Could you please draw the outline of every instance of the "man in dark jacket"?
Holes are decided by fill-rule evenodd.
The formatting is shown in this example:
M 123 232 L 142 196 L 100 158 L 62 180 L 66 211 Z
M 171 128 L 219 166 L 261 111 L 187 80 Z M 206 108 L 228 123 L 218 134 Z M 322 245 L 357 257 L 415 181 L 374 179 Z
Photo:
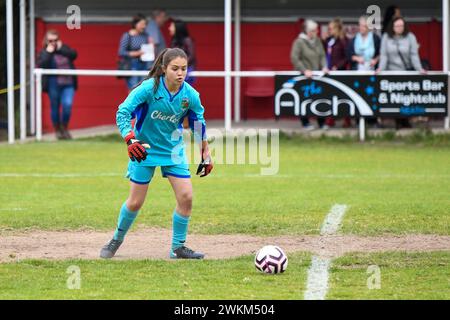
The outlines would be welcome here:
M 68 129 L 68 124 L 71 116 L 74 94 L 77 87 L 77 76 L 56 75 L 54 76 L 43 76 L 43 91 L 48 93 L 51 105 L 51 116 L 53 125 L 58 139 L 72 139 Z M 49 69 L 76 69 L 73 62 L 77 57 L 77 52 L 66 45 L 59 39 L 59 33 L 55 30 L 48 30 L 44 38 L 43 48 L 39 54 L 37 63 L 40 68 Z M 62 105 L 62 118 L 60 111 L 60 105 Z

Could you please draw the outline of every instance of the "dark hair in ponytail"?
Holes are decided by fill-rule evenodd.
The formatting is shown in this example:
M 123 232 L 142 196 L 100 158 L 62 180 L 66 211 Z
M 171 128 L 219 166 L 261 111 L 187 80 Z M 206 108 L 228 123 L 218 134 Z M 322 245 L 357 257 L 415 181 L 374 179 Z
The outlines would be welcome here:
M 169 48 L 166 48 L 158 55 L 148 75 L 144 80 L 151 79 L 149 78 L 154 78 L 155 82 L 154 88 L 154 92 L 155 94 L 158 89 L 160 81 L 160 76 L 164 74 L 164 72 L 162 68 L 163 64 L 163 58 L 167 51 L 168 52 Z
M 186 53 L 182 49 L 176 48 L 166 48 L 159 54 L 154 63 L 148 75 L 144 80 L 151 79 L 149 78 L 154 78 L 155 82 L 154 89 L 154 94 L 157 91 L 160 83 L 160 78 L 164 73 L 163 66 L 166 67 L 170 64 L 170 62 L 176 58 L 180 57 L 188 60 Z

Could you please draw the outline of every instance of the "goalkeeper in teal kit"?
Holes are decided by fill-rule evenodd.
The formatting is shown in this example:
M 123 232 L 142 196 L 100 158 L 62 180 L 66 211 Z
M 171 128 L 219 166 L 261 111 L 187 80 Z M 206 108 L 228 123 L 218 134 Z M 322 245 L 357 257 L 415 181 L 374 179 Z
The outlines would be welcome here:
M 195 140 L 200 141 L 202 161 L 197 171 L 202 177 L 208 175 L 213 167 L 205 132 L 206 128 L 203 115 L 204 109 L 201 104 L 198 92 L 188 84 L 184 82 L 187 71 L 187 57 L 184 51 L 180 49 L 174 48 L 164 50 L 157 58 L 147 78 L 131 91 L 125 101 L 120 105 L 116 115 L 117 125 L 121 134 L 128 146 L 129 161 L 127 175 L 130 181 L 130 192 L 128 197 L 121 207 L 116 229 L 112 240 L 101 249 L 100 256 L 104 258 L 112 258 L 124 240 L 126 234 L 136 217 L 145 200 L 149 184 L 154 174 L 156 167 L 160 167 L 162 175 L 168 179 L 174 191 L 177 204 L 172 216 L 173 222 L 172 242 L 169 257 L 175 259 L 202 259 L 205 255 L 188 248 L 185 244 L 192 207 L 192 186 L 189 168 L 185 153 L 182 132 L 184 119 L 188 117 L 190 126 L 193 130 Z M 134 128 L 130 122 L 135 118 Z

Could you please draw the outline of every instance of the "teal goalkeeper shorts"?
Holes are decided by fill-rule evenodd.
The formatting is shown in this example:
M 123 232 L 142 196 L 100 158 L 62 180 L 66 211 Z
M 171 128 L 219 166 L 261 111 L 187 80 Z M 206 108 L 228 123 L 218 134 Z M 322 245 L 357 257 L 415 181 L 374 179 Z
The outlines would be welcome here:
M 149 184 L 152 179 L 156 168 L 155 166 L 139 166 L 134 163 L 135 162 L 129 161 L 126 177 L 132 182 L 139 184 Z M 176 165 L 164 166 L 160 166 L 162 175 L 163 177 L 172 176 L 180 178 L 191 178 L 188 164 L 178 164 Z

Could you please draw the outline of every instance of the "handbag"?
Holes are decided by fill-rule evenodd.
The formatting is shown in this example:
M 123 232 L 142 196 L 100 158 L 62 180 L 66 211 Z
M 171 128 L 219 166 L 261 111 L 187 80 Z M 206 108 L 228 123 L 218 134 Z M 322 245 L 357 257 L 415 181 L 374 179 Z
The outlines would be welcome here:
M 130 70 L 131 68 L 131 60 L 129 57 L 121 56 L 120 55 L 117 65 L 117 70 Z M 128 38 L 127 45 L 127 50 L 129 49 L 131 40 L 131 36 L 127 33 Z M 117 76 L 118 79 L 122 79 L 127 78 L 124 76 Z
M 396 41 L 396 46 L 398 54 L 399 55 L 406 70 L 407 71 L 415 71 L 415 68 L 406 63 L 406 62 L 403 56 L 400 52 L 399 47 L 399 43 L 400 42 Z

